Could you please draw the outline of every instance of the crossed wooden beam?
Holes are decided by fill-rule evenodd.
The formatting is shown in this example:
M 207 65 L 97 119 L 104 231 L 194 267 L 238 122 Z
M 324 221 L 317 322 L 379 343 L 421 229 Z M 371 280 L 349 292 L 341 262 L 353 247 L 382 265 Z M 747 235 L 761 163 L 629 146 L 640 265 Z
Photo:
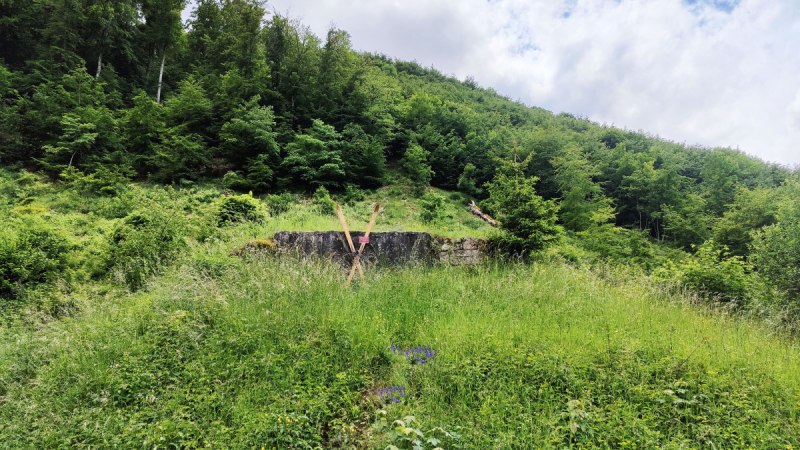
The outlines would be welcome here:
M 351 283 L 357 269 L 360 276 L 364 278 L 364 271 L 360 259 L 363 252 L 366 246 L 369 242 L 369 236 L 374 225 L 380 209 L 379 205 L 375 204 L 373 212 L 365 233 L 363 236 L 359 237 L 359 250 L 355 248 L 346 220 L 342 211 L 341 205 L 337 204 L 337 214 L 345 234 L 346 240 L 353 257 L 352 266 L 344 287 L 348 287 Z

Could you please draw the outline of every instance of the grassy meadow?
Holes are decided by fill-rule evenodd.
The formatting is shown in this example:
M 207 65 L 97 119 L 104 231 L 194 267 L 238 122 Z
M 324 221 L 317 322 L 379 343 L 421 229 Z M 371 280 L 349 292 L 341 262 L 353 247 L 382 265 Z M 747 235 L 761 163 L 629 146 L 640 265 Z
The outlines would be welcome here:
M 211 186 L 176 189 L 131 185 L 115 198 L 83 197 L 59 186 L 32 180 L 24 199 L 4 206 L 11 224 L 43 221 L 70 241 L 64 279 L 49 290 L 25 293 L 18 308 L 7 308 L 0 329 L 0 447 L 9 448 L 520 448 L 796 448 L 800 442 L 800 345 L 763 322 L 711 309 L 696 298 L 659 285 L 648 277 L 608 266 L 605 273 L 565 264 L 563 258 L 545 258 L 530 265 L 496 261 L 479 267 L 414 267 L 369 271 L 366 279 L 345 290 L 343 270 L 324 261 L 305 261 L 266 254 L 230 256 L 252 239 L 264 238 L 281 229 L 338 229 L 338 221 L 307 202 L 293 204 L 287 211 L 258 222 L 220 226 L 213 220 L 221 193 Z M 377 230 L 442 228 L 442 234 L 487 236 L 492 232 L 445 192 L 444 213 L 432 223 L 419 220 L 419 201 L 387 188 L 345 207 L 354 230 L 366 221 L 371 200 L 387 205 Z M 152 266 L 129 264 L 133 244 L 149 249 L 132 222 L 150 235 L 177 227 L 180 245 Z M 141 272 L 141 284 L 125 284 L 127 274 Z M 41 307 L 44 298 L 51 298 L 58 308 Z

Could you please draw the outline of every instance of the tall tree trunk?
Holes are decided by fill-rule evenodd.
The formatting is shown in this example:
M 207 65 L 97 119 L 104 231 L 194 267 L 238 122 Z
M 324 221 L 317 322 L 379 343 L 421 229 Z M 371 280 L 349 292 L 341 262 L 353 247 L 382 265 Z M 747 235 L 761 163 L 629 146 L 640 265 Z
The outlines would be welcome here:
M 96 74 L 95 78 L 98 79 L 99 79 L 101 73 L 102 67 L 102 60 L 103 56 L 102 51 L 99 55 L 97 65 Z
M 156 97 L 157 103 L 160 103 L 162 87 L 163 75 L 165 65 L 166 53 L 165 48 L 162 51 L 162 59 L 159 73 L 157 93 Z

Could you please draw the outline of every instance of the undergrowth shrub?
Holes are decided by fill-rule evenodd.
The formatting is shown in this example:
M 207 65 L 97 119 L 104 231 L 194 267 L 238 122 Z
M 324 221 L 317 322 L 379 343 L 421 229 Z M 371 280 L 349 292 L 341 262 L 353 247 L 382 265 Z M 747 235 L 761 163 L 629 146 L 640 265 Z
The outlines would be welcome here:
M 112 255 L 113 267 L 117 272 L 118 277 L 133 291 L 141 289 L 149 277 L 159 273 L 176 258 L 185 247 L 184 237 L 186 232 L 187 224 L 180 211 L 170 210 L 163 208 L 153 207 L 149 209 L 134 213 L 125 218 L 112 234 Z
M 329 191 L 324 186 L 320 186 L 313 194 L 312 199 L 312 203 L 320 214 L 331 215 L 336 214 L 336 204 L 331 197 Z
M 429 192 L 422 196 L 420 204 L 422 209 L 420 216 L 420 219 L 425 223 L 432 223 L 442 218 L 443 216 L 443 210 L 445 203 L 445 198 L 437 193 Z
M 347 184 L 343 193 L 339 197 L 344 204 L 351 205 L 364 200 L 366 198 L 366 194 L 364 190 L 360 189 L 357 185 L 351 184 Z
M 281 194 L 276 194 L 268 195 L 266 199 L 268 210 L 271 216 L 275 216 L 276 217 L 286 212 L 290 209 L 291 205 L 295 203 L 295 199 L 293 195 L 289 193 L 283 193 Z
M 31 219 L 7 221 L 0 223 L 0 296 L 15 298 L 19 296 L 25 289 L 32 288 L 40 284 L 53 282 L 60 277 L 67 277 L 67 273 L 69 244 L 66 238 L 54 228 L 38 220 Z
M 119 195 L 127 190 L 127 184 L 131 175 L 123 170 L 113 170 L 101 165 L 92 173 L 86 174 L 73 167 L 69 167 L 60 173 L 60 178 L 69 185 L 79 192 L 86 194 L 111 197 Z
M 602 260 L 625 265 L 635 265 L 647 270 L 652 270 L 663 265 L 669 260 L 679 259 L 684 255 L 682 251 L 655 244 L 645 231 L 630 230 L 609 225 L 593 226 L 586 230 L 575 233 L 572 240 L 579 247 L 594 254 L 594 259 Z
M 46 184 L 43 176 L 23 170 L 16 175 L 11 183 L 6 184 L 6 190 L 9 191 L 10 196 L 17 204 L 25 204 L 33 200 L 33 198 L 47 188 Z
M 695 254 L 685 259 L 679 264 L 669 261 L 655 272 L 656 279 L 675 282 L 686 285 L 712 300 L 740 305 L 744 305 L 757 296 L 758 281 L 752 271 L 751 265 L 739 256 L 731 256 L 726 246 L 718 246 L 714 241 L 710 240 L 697 247 Z
M 262 212 L 258 201 L 251 194 L 227 196 L 221 201 L 217 215 L 217 221 L 219 225 L 224 225 L 245 222 L 264 223 L 264 216 Z
M 228 171 L 222 178 L 222 185 L 226 188 L 234 191 L 241 192 L 246 192 L 252 189 L 252 185 L 247 179 L 243 177 L 239 174 L 233 171 Z

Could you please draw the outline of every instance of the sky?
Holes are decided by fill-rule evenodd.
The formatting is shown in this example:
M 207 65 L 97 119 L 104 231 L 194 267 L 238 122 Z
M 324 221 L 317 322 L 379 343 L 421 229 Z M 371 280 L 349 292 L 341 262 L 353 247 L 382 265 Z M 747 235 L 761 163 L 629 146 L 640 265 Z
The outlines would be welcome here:
M 349 32 L 354 49 L 385 54 L 403 60 L 410 60 L 463 80 L 469 75 L 481 86 L 528 105 L 543 107 L 556 113 L 566 112 L 604 124 L 644 132 L 689 145 L 736 148 L 765 160 L 800 167 L 800 0 L 269 0 L 266 10 L 300 20 L 323 38 L 331 25 Z

